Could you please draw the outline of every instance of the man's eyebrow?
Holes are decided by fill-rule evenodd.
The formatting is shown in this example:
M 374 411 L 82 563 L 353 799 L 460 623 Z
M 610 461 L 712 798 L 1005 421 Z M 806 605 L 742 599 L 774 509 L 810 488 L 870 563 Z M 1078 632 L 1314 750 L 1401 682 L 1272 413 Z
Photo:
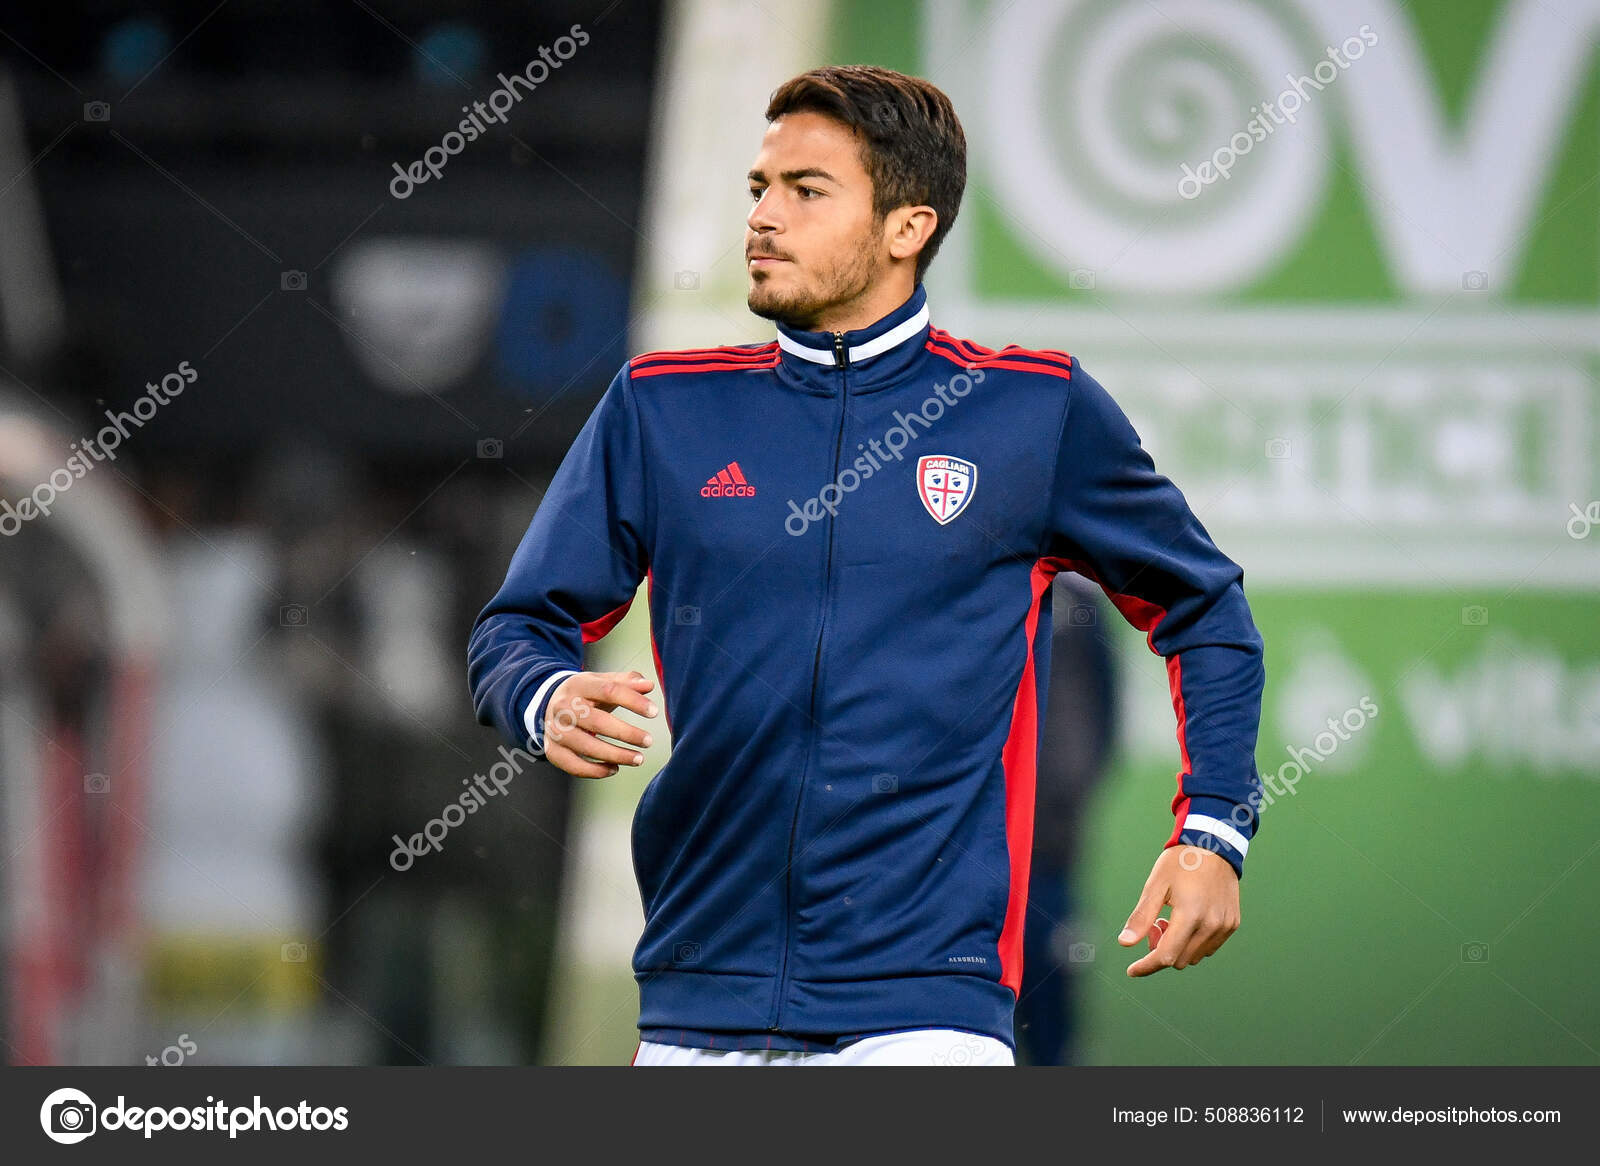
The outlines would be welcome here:
M 828 181 L 838 183 L 838 179 L 827 171 L 818 167 L 809 167 L 779 172 L 779 179 L 791 183 L 810 178 L 821 178 Z M 751 169 L 747 175 L 747 181 L 766 182 L 767 180 L 764 172 L 758 169 Z

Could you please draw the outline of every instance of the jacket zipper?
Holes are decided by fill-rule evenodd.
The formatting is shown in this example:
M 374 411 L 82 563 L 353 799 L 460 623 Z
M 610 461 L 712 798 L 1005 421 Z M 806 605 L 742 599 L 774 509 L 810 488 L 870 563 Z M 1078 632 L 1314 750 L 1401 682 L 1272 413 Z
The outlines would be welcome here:
M 792 941 L 792 894 L 794 851 L 801 810 L 810 764 L 809 756 L 796 796 L 789 834 L 785 870 L 784 939 L 776 995 L 768 1029 L 779 1030 L 788 981 L 789 952 Z M 808 712 L 811 722 L 815 724 L 820 667 L 827 620 L 827 608 L 831 594 L 831 568 L 835 517 L 830 515 L 828 522 L 828 540 L 825 558 L 823 609 L 814 659 Z M 835 368 L 840 372 L 841 381 L 840 408 L 833 465 L 833 478 L 837 480 L 847 408 L 848 383 L 847 379 L 848 359 L 843 332 L 834 331 Z

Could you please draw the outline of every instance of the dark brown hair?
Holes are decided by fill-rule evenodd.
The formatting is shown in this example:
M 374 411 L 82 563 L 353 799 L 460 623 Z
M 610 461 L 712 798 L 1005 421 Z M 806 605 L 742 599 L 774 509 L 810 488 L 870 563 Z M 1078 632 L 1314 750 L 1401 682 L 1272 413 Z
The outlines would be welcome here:
M 863 162 L 873 186 L 873 212 L 880 219 L 901 206 L 930 205 L 937 213 L 939 224 L 917 257 L 916 279 L 920 281 L 957 216 L 966 181 L 966 140 L 950 98 L 930 82 L 882 67 L 857 65 L 819 67 L 788 80 L 774 92 L 764 115 L 769 123 L 789 113 L 812 112 L 825 115 L 849 127 L 863 141 Z

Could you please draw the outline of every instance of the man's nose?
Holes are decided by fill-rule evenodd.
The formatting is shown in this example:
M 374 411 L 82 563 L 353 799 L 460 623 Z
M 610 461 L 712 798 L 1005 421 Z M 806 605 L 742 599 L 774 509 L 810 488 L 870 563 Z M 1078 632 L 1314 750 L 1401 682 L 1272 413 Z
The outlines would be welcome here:
M 747 224 L 750 229 L 758 233 L 769 233 L 779 229 L 779 224 L 773 210 L 773 201 L 765 191 L 761 198 L 757 200 L 747 218 Z

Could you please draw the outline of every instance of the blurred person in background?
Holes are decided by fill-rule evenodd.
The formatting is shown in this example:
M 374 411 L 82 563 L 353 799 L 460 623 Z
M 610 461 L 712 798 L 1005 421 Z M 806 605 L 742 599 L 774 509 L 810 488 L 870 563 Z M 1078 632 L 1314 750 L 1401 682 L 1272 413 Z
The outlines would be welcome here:
M 279 636 L 284 668 L 313 707 L 318 737 L 331 754 L 331 810 L 317 845 L 331 913 L 351 912 L 344 925 L 326 929 L 325 955 L 329 992 L 358 1003 L 378 1024 L 340 1026 L 364 1050 L 359 1058 L 386 1064 L 527 1064 L 540 1060 L 571 809 L 571 781 L 517 774 L 495 797 L 493 812 L 479 812 L 432 848 L 412 843 L 456 801 L 466 783 L 501 761 L 494 749 L 456 715 L 456 687 L 448 682 L 448 644 L 471 619 L 473 583 L 504 552 L 505 523 L 493 520 L 498 508 L 512 504 L 472 474 L 447 482 L 396 532 L 418 484 L 373 474 L 317 444 L 296 443 L 265 458 L 250 493 L 250 508 L 275 534 L 281 594 L 323 599 L 311 604 L 272 605 L 260 618 Z M 374 530 L 394 532 L 376 547 Z

